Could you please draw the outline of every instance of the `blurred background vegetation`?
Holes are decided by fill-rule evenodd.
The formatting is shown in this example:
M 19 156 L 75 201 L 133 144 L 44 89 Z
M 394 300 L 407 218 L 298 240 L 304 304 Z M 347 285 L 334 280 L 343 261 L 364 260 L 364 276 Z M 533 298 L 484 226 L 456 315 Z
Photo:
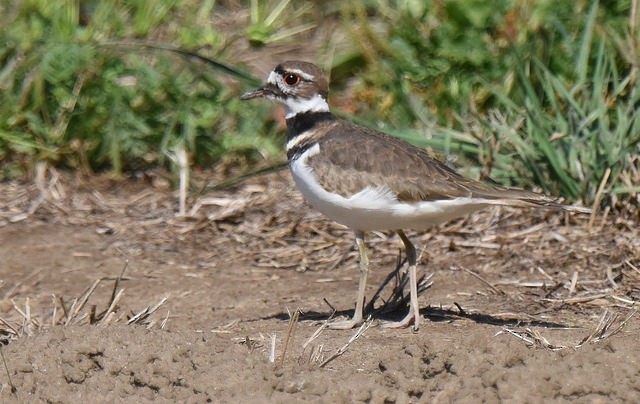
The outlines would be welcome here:
M 185 150 L 194 169 L 233 164 L 247 170 L 283 162 L 284 131 L 270 104 L 257 102 L 240 104 L 238 94 L 251 85 L 280 60 L 298 58 L 317 62 L 331 75 L 333 110 L 341 116 L 383 130 L 429 149 L 454 165 L 466 166 L 466 175 L 539 190 L 590 204 L 604 195 L 603 203 L 639 205 L 640 183 L 640 84 L 637 77 L 640 60 L 640 0 L 581 0 L 561 2 L 553 0 L 369 0 L 335 1 L 255 0 L 246 1 L 142 0 L 0 0 L 0 175 L 0 179 L 26 176 L 39 161 L 83 173 L 108 172 L 118 177 L 135 170 L 173 167 L 177 151 Z

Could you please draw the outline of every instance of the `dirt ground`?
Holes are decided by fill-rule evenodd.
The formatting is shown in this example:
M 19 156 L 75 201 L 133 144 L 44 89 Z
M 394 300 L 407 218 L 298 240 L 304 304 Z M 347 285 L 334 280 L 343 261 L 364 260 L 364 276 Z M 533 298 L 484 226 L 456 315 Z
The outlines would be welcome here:
M 406 306 L 388 304 L 394 278 L 375 303 L 372 320 L 360 330 L 331 330 L 321 328 L 335 307 L 335 318 L 352 313 L 358 274 L 356 253 L 350 231 L 323 218 L 301 200 L 286 171 L 255 178 L 227 190 L 206 192 L 190 199 L 187 217 L 177 217 L 177 198 L 160 175 L 146 173 L 126 181 L 113 181 L 100 177 L 80 179 L 41 169 L 32 183 L 1 183 L 0 188 L 0 331 L 4 364 L 0 365 L 2 402 L 299 402 L 469 402 L 509 400 L 516 402 L 640 402 L 640 315 L 634 315 L 640 300 L 640 239 L 636 222 L 611 215 L 598 217 L 590 230 L 587 218 L 542 211 L 490 209 L 430 231 L 410 234 L 421 254 L 420 273 L 432 284 L 419 296 L 424 321 L 419 331 L 381 329 L 380 321 L 402 316 Z M 399 261 L 400 240 L 387 234 L 371 234 L 368 239 L 372 271 L 367 294 L 369 300 Z

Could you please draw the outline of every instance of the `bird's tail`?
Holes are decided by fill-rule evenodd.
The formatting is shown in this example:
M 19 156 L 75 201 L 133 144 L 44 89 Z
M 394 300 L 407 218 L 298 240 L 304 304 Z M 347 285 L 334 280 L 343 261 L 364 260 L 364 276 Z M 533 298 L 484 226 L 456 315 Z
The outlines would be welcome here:
M 584 214 L 591 214 L 591 208 L 580 206 L 564 204 L 554 201 L 547 197 L 542 195 L 538 198 L 506 199 L 499 199 L 488 201 L 490 204 L 506 206 L 527 207 L 533 207 L 550 209 L 563 210 L 569 212 Z

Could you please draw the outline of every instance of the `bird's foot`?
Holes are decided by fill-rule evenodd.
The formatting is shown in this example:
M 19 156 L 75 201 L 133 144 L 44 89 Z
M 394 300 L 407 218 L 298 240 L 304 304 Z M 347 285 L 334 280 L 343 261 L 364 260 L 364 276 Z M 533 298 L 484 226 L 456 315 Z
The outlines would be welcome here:
M 418 322 L 419 316 L 411 309 L 408 314 L 401 320 L 396 322 L 384 322 L 379 326 L 382 328 L 390 328 L 392 329 L 405 328 L 409 327 L 409 325 L 413 324 L 413 332 L 417 332 L 419 328 L 419 320 Z

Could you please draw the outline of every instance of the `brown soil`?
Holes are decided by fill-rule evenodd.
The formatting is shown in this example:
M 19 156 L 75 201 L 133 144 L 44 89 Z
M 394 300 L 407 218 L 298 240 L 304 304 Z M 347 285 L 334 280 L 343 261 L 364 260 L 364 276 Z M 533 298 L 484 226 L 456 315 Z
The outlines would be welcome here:
M 320 216 L 300 199 L 286 171 L 253 179 L 229 190 L 204 194 L 192 216 L 177 218 L 176 196 L 166 190 L 160 177 L 114 182 L 99 177 L 86 180 L 58 178 L 53 170 L 29 184 L 0 183 L 0 325 L 6 369 L 0 364 L 2 401 L 39 402 L 187 401 L 192 402 L 397 402 L 498 401 L 535 402 L 579 400 L 583 402 L 640 401 L 640 320 L 633 314 L 640 299 L 640 244 L 637 224 L 610 216 L 598 219 L 589 231 L 587 219 L 548 212 L 492 209 L 427 232 L 410 234 L 422 253 L 421 274 L 432 274 L 432 285 L 419 297 L 424 320 L 420 331 L 380 329 L 379 321 L 402 316 L 404 306 L 385 312 L 376 309 L 370 326 L 349 343 L 358 330 L 340 331 L 326 329 L 305 345 L 336 308 L 336 316 L 349 316 L 357 288 L 357 257 L 350 232 Z M 369 299 L 396 265 L 400 243 L 396 236 L 371 234 L 368 241 L 373 271 L 368 290 Z M 378 309 L 390 296 L 391 284 L 374 306 Z M 297 308 L 303 311 L 296 322 L 289 322 Z

